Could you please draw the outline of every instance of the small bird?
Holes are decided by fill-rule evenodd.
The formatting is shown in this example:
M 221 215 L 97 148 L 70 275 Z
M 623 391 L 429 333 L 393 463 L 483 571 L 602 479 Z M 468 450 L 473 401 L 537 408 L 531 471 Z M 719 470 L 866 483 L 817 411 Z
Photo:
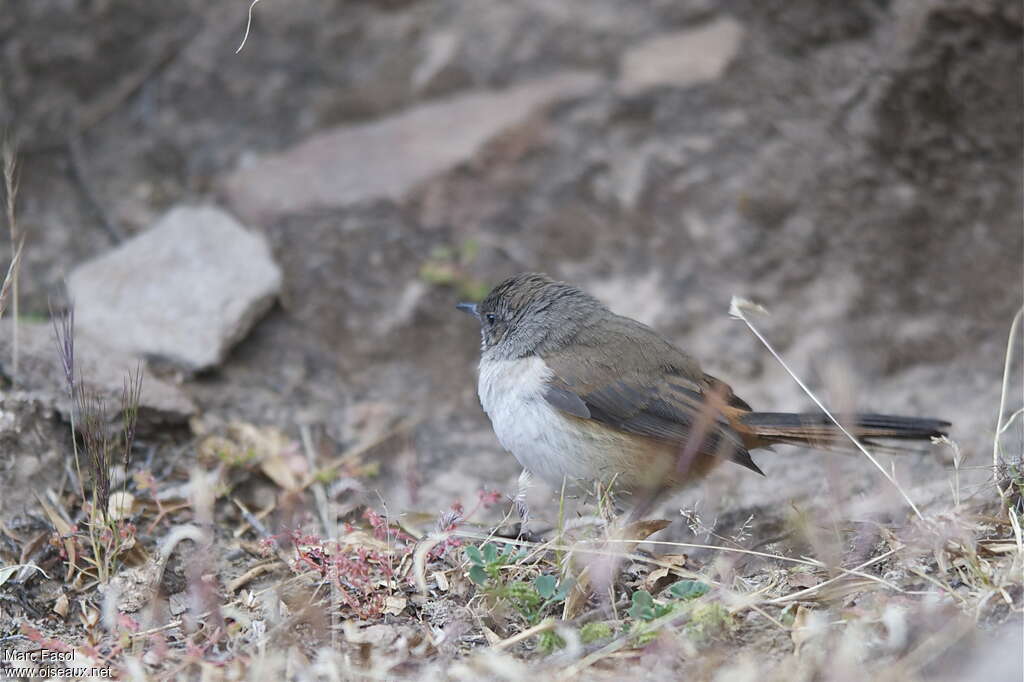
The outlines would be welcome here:
M 500 443 L 530 472 L 554 487 L 586 488 L 599 481 L 625 493 L 654 495 L 678 489 L 708 473 L 717 463 L 728 460 L 763 475 L 748 451 L 777 444 L 794 444 L 834 450 L 849 441 L 824 413 L 756 412 L 733 392 L 729 385 L 703 371 L 696 360 L 638 321 L 612 313 L 604 304 L 575 286 L 535 273 L 521 273 L 501 282 L 479 303 L 460 303 L 457 307 L 479 319 L 481 336 L 478 395 Z M 840 421 L 862 441 L 873 442 L 877 439 L 926 440 L 943 435 L 950 424 L 943 420 L 858 413 Z

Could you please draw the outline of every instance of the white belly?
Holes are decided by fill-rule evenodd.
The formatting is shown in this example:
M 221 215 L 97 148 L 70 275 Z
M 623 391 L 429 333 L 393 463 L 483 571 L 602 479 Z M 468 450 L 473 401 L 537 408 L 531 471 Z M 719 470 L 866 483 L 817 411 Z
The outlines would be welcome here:
M 478 388 L 481 404 L 489 417 L 498 440 L 519 462 L 523 467 L 557 489 L 565 482 L 570 486 L 598 479 L 609 480 L 618 472 L 612 462 L 622 456 L 620 439 L 604 429 L 583 429 L 579 423 L 555 409 L 543 397 L 551 371 L 541 358 L 532 357 L 516 360 L 481 360 Z M 610 450 L 620 454 L 609 459 Z

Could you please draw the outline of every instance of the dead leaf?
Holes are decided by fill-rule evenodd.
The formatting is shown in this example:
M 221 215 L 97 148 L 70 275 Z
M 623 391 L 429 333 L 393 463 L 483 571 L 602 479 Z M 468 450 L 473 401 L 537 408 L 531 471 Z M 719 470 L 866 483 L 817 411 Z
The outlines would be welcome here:
M 10 566 L 0 567 L 0 587 L 13 575 L 21 568 L 21 565 L 12 565 Z
M 72 530 L 70 525 L 43 498 L 37 496 L 37 499 L 54 528 L 63 539 L 63 543 L 67 557 L 68 567 L 64 582 L 70 582 L 76 567 L 77 559 L 77 553 L 73 539 L 71 538 Z
M 654 594 L 665 588 L 671 580 L 673 583 L 677 577 L 685 577 L 675 571 L 676 568 L 682 568 L 685 564 L 687 559 L 686 555 L 679 554 L 671 555 L 663 555 L 658 557 L 659 562 L 672 564 L 672 567 L 663 566 L 651 571 L 643 580 L 643 588 Z
M 387 614 L 397 616 L 403 612 L 407 604 L 407 600 L 404 596 L 394 595 L 390 595 L 385 598 L 383 613 Z
M 498 636 L 495 632 L 485 625 L 480 625 L 481 629 L 487 641 L 489 646 L 494 646 L 498 644 L 502 641 L 502 638 Z
M 664 519 L 656 519 L 652 520 L 643 520 L 630 523 L 618 530 L 613 530 L 610 539 L 619 540 L 634 540 L 637 542 L 627 543 L 624 553 L 632 553 L 640 541 L 644 540 L 655 533 L 667 527 L 672 522 Z
M 275 427 L 257 427 L 249 423 L 236 422 L 229 425 L 229 433 L 240 446 L 246 457 L 250 455 L 257 460 L 263 473 L 282 489 L 291 492 L 295 492 L 301 489 L 301 481 L 308 472 L 308 463 L 295 441 Z
M 816 634 L 809 625 L 811 611 L 802 605 L 798 605 L 791 631 L 791 638 L 794 644 L 794 655 L 799 657 L 803 644 L 810 639 Z
M 352 531 L 345 534 L 338 538 L 338 545 L 341 550 L 347 550 L 350 546 L 362 547 L 380 552 L 390 552 L 393 546 L 385 540 L 375 537 L 371 534 L 360 529 L 353 529 Z
M 788 577 L 788 582 L 792 587 L 799 588 L 810 588 L 820 584 L 821 580 L 812 573 L 804 571 L 798 571 L 791 573 Z
M 82 625 L 89 631 L 95 628 L 99 622 L 101 614 L 99 610 L 83 602 L 79 602 L 81 607 L 81 612 L 79 616 Z
M 70 606 L 68 598 L 65 593 L 61 593 L 55 601 L 54 605 L 52 610 L 62 618 L 66 618 L 69 611 L 69 606 Z

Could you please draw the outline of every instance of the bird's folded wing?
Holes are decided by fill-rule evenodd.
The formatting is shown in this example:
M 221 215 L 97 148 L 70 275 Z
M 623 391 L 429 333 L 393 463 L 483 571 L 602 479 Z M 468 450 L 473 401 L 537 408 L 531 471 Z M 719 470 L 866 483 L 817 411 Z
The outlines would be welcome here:
M 681 452 L 686 448 L 692 435 L 700 438 L 696 453 L 726 458 L 759 472 L 743 446 L 740 438 L 709 396 L 715 393 L 719 404 L 746 405 L 733 395 L 728 386 L 710 376 L 708 381 L 693 360 L 668 344 L 647 327 L 634 323 L 637 327 L 602 329 L 599 337 L 583 335 L 577 342 L 586 345 L 591 352 L 557 352 L 543 358 L 552 372 L 545 398 L 553 407 L 578 418 L 591 419 L 624 432 L 679 444 Z M 601 348 L 616 348 L 616 353 L 603 353 Z M 675 362 L 664 363 L 666 358 L 675 358 Z

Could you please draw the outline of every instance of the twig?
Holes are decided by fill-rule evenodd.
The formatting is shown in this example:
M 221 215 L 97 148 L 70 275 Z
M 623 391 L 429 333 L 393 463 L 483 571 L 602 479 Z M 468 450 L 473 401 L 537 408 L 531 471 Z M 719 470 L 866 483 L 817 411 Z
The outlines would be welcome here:
M 498 650 L 504 649 L 526 640 L 533 636 L 550 630 L 555 628 L 557 624 L 555 618 L 548 617 L 536 625 L 496 643 L 491 648 Z
M 12 330 L 12 379 L 17 383 L 19 372 L 19 321 L 20 317 L 19 288 L 21 255 L 24 239 L 18 228 L 15 209 L 18 187 L 16 153 L 10 143 L 5 143 L 3 151 L 3 176 L 4 174 L 6 216 L 8 224 L 12 250 L 16 250 L 6 277 L 10 278 L 10 295 L 13 303 L 12 308 L 13 321 Z M 9 285 L 6 278 L 2 289 L 6 291 Z M 0 310 L 3 306 L 3 300 L 0 300 Z M 0 294 L 0 299 L 6 298 Z
M 318 479 L 314 479 L 310 485 L 313 491 L 324 534 L 333 540 L 335 535 L 336 525 L 329 517 L 329 510 L 326 492 L 323 482 Z M 300 427 L 300 436 L 304 451 L 310 471 L 315 471 L 317 464 L 309 426 L 303 423 Z
M 229 582 L 226 588 L 229 593 L 234 593 L 247 584 L 256 578 L 266 573 L 272 572 L 282 562 L 278 559 L 273 560 L 258 564 L 254 566 L 240 576 Z
M 748 604 L 745 608 L 749 608 L 757 613 L 785 632 L 792 632 L 792 628 L 787 626 L 783 623 L 759 607 L 755 604 Z
M 231 501 L 236 505 L 245 520 L 263 539 L 271 537 L 270 533 L 257 517 L 240 501 L 234 497 L 230 497 Z
M 1006 432 L 1016 419 L 1023 415 L 1024 415 L 1024 408 L 1020 408 L 1010 415 L 1003 424 L 1002 428 L 997 431 L 997 435 L 1001 435 Z
M 822 402 L 787 364 L 767 340 L 746 316 L 745 310 L 751 310 L 757 312 L 766 312 L 764 308 L 744 299 L 734 296 L 730 306 L 730 315 L 742 320 L 773 356 L 802 389 L 824 413 L 840 430 L 871 462 L 898 491 L 919 519 L 924 520 L 923 516 L 913 501 L 900 484 L 896 481 L 895 476 L 890 474 L 850 431 L 828 410 Z
M 800 559 L 753 550 L 705 544 L 673 542 L 669 541 L 644 540 L 642 544 L 661 545 L 686 548 L 719 550 L 768 558 L 811 566 L 817 568 L 828 568 L 828 565 L 821 561 L 810 559 Z M 579 542 L 631 542 L 628 540 L 582 540 Z
M 891 549 L 885 553 L 869 560 L 848 571 L 844 570 L 843 574 L 836 576 L 817 585 L 800 591 L 793 594 L 766 601 L 765 604 L 777 604 L 799 600 L 808 595 L 819 591 L 824 587 L 846 577 L 848 573 L 862 577 L 868 577 L 868 574 L 859 573 L 861 570 L 886 559 L 896 553 L 899 549 Z M 875 576 L 870 576 L 875 579 L 880 580 Z
M 967 602 L 965 598 L 957 593 L 949 586 L 942 583 L 942 582 L 918 569 L 913 567 L 909 569 L 911 573 L 926 581 L 931 583 L 950 596 L 961 603 L 961 605 L 966 606 Z
M 15 251 L 11 261 L 6 275 L 0 288 L 0 319 L 6 309 L 7 301 L 9 297 L 11 288 L 16 278 L 16 274 L 19 268 L 23 245 L 24 243 L 24 238 L 22 238 Z
M 250 32 L 253 10 L 259 0 L 253 0 L 248 9 L 248 16 L 245 30 L 243 38 L 239 46 L 236 50 L 236 54 L 240 53 L 246 42 Z

